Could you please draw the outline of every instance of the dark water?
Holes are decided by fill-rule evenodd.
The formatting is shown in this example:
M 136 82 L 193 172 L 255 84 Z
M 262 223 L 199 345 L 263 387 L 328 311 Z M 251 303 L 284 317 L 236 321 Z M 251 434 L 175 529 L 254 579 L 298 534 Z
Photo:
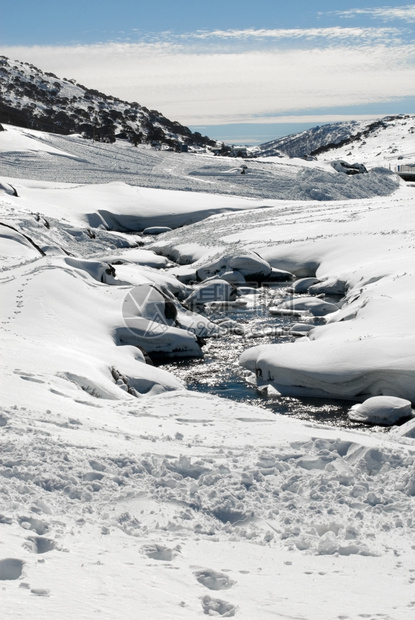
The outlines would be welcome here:
M 240 354 L 247 348 L 261 344 L 291 342 L 295 339 L 287 331 L 290 326 L 299 320 L 295 318 L 271 316 L 268 311 L 269 302 L 276 297 L 284 297 L 286 293 L 286 286 L 278 285 L 271 288 L 262 288 L 258 295 L 245 297 L 252 300 L 247 307 L 234 307 L 223 309 L 210 308 L 205 313 L 214 322 L 230 319 L 236 323 L 236 328 L 227 328 L 221 336 L 208 339 L 203 347 L 204 358 L 200 360 L 189 360 L 173 362 L 162 366 L 183 380 L 189 390 L 210 394 L 258 406 L 281 414 L 332 426 L 352 428 L 367 428 L 369 427 L 348 421 L 347 412 L 355 402 L 343 400 L 268 396 L 257 390 L 252 373 L 239 366 L 238 361 Z

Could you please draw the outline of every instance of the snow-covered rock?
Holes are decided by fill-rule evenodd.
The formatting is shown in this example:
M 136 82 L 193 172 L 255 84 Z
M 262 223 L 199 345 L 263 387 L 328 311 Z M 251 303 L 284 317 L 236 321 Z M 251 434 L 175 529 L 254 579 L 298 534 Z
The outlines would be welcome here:
M 255 372 L 259 386 L 270 384 L 280 393 L 284 395 L 325 397 L 363 400 L 371 396 L 384 395 L 395 396 L 415 402 L 415 368 L 412 364 L 413 357 L 414 337 L 409 337 L 401 341 L 397 341 L 391 337 L 377 337 L 340 343 L 327 341 L 323 339 L 314 341 L 303 339 L 294 344 L 260 345 L 244 352 L 240 357 L 240 364 L 247 369 Z
M 314 285 L 320 282 L 319 278 L 311 277 L 306 278 L 302 278 L 298 279 L 289 287 L 288 291 L 292 293 L 298 294 L 307 293 L 309 290 L 310 286 Z
M 121 343 L 138 346 L 151 356 L 164 357 L 201 357 L 202 353 L 197 338 L 198 334 L 196 328 L 198 324 L 195 317 L 191 320 L 195 327 L 192 331 L 186 326 L 184 330 L 178 321 L 178 310 L 179 304 L 172 298 L 167 297 L 162 291 L 152 284 L 142 284 L 129 291 L 124 299 L 122 311 L 126 327 L 117 328 L 116 333 L 117 340 Z M 206 328 L 202 335 L 206 335 Z M 201 322 L 205 325 L 202 318 Z
M 212 278 L 194 287 L 194 289 L 190 295 L 184 300 L 184 304 L 191 308 L 214 302 L 225 302 L 234 301 L 237 296 L 237 291 L 233 285 L 225 279 L 217 278 Z
M 347 288 L 347 284 L 342 280 L 338 278 L 334 277 L 329 277 L 320 282 L 316 282 L 310 285 L 308 292 L 313 295 L 325 294 L 328 295 L 345 295 Z
M 238 270 L 227 270 L 225 271 L 220 271 L 218 275 L 221 279 L 225 280 L 234 286 L 242 287 L 246 285 L 246 280 L 243 274 Z
M 167 232 L 169 232 L 173 229 L 167 226 L 154 226 L 152 227 L 147 227 L 143 230 L 143 234 L 146 235 L 158 235 Z
M 255 253 L 248 252 L 246 253 L 232 256 L 228 264 L 230 269 L 237 270 L 248 280 L 265 279 L 271 274 L 272 270 L 268 262 Z
M 366 173 L 368 172 L 364 164 L 357 163 L 351 164 L 343 160 L 338 160 L 331 163 L 332 167 L 338 172 L 346 173 L 344 174 L 348 175 L 352 175 Z
M 295 297 L 289 300 L 283 301 L 276 306 L 272 306 L 268 309 L 271 314 L 275 311 L 276 314 L 281 310 L 286 310 L 295 312 L 300 311 L 305 311 L 309 312 L 314 316 L 325 316 L 339 310 L 337 305 L 315 297 Z
M 352 406 L 348 413 L 349 419 L 356 422 L 360 422 L 385 425 L 391 426 L 403 419 L 410 417 L 412 415 L 411 402 L 405 399 L 389 396 L 375 396 L 366 400 L 362 403 Z

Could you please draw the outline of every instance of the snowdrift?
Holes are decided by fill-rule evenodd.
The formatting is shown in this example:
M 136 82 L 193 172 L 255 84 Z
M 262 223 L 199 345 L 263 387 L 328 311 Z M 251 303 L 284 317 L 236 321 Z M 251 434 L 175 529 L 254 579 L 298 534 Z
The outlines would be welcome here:
M 371 396 L 384 395 L 397 396 L 415 402 L 415 356 L 414 352 L 415 338 L 406 336 L 401 338 L 384 337 L 370 338 L 345 343 L 321 341 L 317 343 L 309 340 L 302 341 L 294 345 L 286 344 L 248 349 L 240 358 L 241 365 L 255 373 L 258 386 L 271 385 L 281 394 L 286 395 L 354 399 L 363 400 Z

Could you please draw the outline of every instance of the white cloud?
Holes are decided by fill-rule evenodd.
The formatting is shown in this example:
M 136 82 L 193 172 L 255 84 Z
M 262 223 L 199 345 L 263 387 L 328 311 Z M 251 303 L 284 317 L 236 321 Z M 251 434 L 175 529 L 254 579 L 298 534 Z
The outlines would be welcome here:
M 344 11 L 336 11 L 332 12 L 340 17 L 351 18 L 360 15 L 366 15 L 386 21 L 396 20 L 415 21 L 415 4 L 405 5 L 398 7 L 393 7 L 363 8 L 357 8 Z
M 257 117 L 251 120 L 250 119 L 250 124 L 261 125 L 265 124 L 270 125 L 302 124 L 313 125 L 317 125 L 325 123 L 332 123 L 353 120 L 359 121 L 364 120 L 371 120 L 371 119 L 385 116 L 385 114 L 380 115 L 372 114 L 308 114 L 294 115 L 284 115 Z
M 129 101 L 137 101 L 144 106 L 157 109 L 168 117 L 188 125 L 214 125 L 234 123 L 270 122 L 269 118 L 320 108 L 326 109 L 394 101 L 398 98 L 415 96 L 415 46 L 371 44 L 357 46 L 344 43 L 321 48 L 313 47 L 306 49 L 262 49 L 224 53 L 216 50 L 196 51 L 165 42 L 149 44 L 130 44 L 116 43 L 88 46 L 60 47 L 0 48 L 1 54 L 29 62 L 46 71 L 51 71 L 61 77 L 74 78 L 80 83 Z
M 279 40 L 288 39 L 314 39 L 318 38 L 330 40 L 361 39 L 370 40 L 393 36 L 398 34 L 398 30 L 394 28 L 346 28 L 335 26 L 336 27 L 324 28 L 290 29 L 260 29 L 226 30 L 200 31 L 180 35 L 180 39 L 191 39 L 210 40 L 208 39 L 240 40 L 244 41 L 250 39 L 256 40 L 267 39 Z

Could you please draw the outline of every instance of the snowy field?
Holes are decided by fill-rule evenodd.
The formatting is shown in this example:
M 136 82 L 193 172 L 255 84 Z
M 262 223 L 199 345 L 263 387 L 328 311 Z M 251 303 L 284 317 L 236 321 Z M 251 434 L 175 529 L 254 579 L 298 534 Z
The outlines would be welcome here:
M 263 158 L 246 160 L 163 151 L 158 151 L 146 145 L 140 145 L 135 149 L 128 143 L 117 142 L 115 147 L 111 144 L 88 142 L 78 136 L 62 136 L 6 126 L 8 130 L 1 136 L 2 174 L 6 177 L 28 178 L 45 181 L 88 184 L 110 183 L 115 180 L 135 186 L 164 189 L 232 195 L 255 198 L 292 199 L 296 200 L 319 199 L 363 198 L 382 193 L 388 194 L 390 190 L 388 183 L 383 187 L 379 180 L 373 188 L 372 179 L 362 178 L 357 181 L 348 182 L 333 171 L 332 167 L 326 162 L 308 162 L 298 159 Z M 247 174 L 241 174 L 244 164 L 248 169 Z M 373 165 L 382 165 L 377 160 Z
M 178 619 L 212 617 L 313 620 L 406 620 L 415 614 L 415 427 L 411 406 L 415 401 L 414 187 L 401 181 L 378 161 L 368 173 L 351 177 L 335 171 L 328 161 L 270 160 L 249 161 L 246 173 L 241 175 L 243 161 L 114 145 L 94 145 L 76 137 L 53 136 L 6 126 L 0 137 L 2 403 L 0 417 L 0 569 L 2 617 L 21 619 Z M 257 293 L 251 284 L 289 278 L 293 296 L 270 304 L 270 316 L 293 315 L 298 319 L 291 332 L 307 334 L 291 343 L 249 345 L 232 363 L 241 365 L 263 391 L 277 397 L 339 398 L 355 402 L 350 418 L 390 425 L 384 433 L 323 427 L 229 400 L 190 392 L 172 372 L 150 364 L 147 356 L 201 358 L 205 338 L 221 338 L 223 327 L 203 313 L 201 303 L 250 303 Z M 142 232 L 154 226 L 174 229 L 156 236 Z

